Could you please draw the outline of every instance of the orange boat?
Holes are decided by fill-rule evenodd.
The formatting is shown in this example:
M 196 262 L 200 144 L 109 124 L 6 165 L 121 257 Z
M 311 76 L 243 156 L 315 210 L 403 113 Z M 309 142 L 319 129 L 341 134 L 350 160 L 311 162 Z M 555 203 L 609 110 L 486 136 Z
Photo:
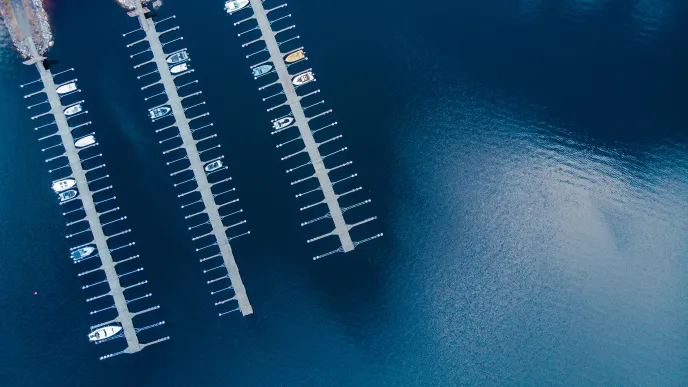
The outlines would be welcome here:
M 305 54 L 302 49 L 300 49 L 286 56 L 285 61 L 287 63 L 292 63 L 296 62 L 305 58 Z

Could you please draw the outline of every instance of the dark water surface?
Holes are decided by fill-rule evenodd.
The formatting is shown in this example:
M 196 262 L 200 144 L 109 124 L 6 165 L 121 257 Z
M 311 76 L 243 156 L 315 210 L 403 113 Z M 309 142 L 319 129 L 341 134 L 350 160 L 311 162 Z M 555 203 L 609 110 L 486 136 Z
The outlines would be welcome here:
M 35 70 L 20 63 L 1 30 L 0 69 L 0 259 L 0 378 L 2 386 L 263 386 L 688 385 L 688 113 L 683 96 L 688 88 L 687 3 L 679 0 L 499 0 L 428 3 L 386 0 L 362 3 L 297 0 L 288 5 L 326 101 L 332 107 L 361 184 L 374 203 L 365 210 L 380 220 L 366 232 L 385 232 L 385 237 L 349 253 L 314 262 L 309 258 L 323 252 L 304 244 L 312 235 L 297 225 L 304 220 L 269 129 L 269 118 L 253 80 L 230 17 L 222 12 L 222 1 L 167 1 L 159 15 L 176 15 L 253 233 L 235 244 L 237 260 L 256 314 L 252 317 L 216 316 L 158 140 L 146 115 L 146 106 L 121 34 L 137 26 L 112 2 L 53 0 L 48 4 L 56 43 L 50 54 L 62 68 L 75 67 L 120 205 L 129 219 L 155 303 L 162 306 L 156 317 L 168 323 L 156 333 L 173 339 L 133 355 L 98 361 L 103 351 L 84 340 L 91 321 L 77 269 L 66 260 L 65 225 L 49 188 L 50 178 L 18 84 L 37 78 Z

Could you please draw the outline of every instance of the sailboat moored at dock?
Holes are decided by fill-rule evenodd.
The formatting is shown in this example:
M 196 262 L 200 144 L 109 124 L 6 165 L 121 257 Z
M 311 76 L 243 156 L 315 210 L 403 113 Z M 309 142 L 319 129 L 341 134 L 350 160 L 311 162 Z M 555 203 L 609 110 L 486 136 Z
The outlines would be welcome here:
M 170 69 L 170 73 L 173 74 L 178 74 L 182 72 L 187 71 L 189 68 L 187 63 L 182 63 L 171 67 Z
M 80 104 L 76 104 L 66 108 L 64 111 L 64 113 L 66 116 L 70 116 L 78 113 L 82 111 L 83 109 L 82 105 Z
M 296 76 L 292 79 L 292 83 L 296 86 L 300 86 L 315 80 L 314 75 L 312 71 L 308 71 L 308 72 L 303 73 Z
M 173 54 L 167 57 L 166 60 L 168 64 L 177 64 L 181 62 L 188 61 L 189 57 L 188 53 L 185 51 L 181 51 Z
M 69 93 L 75 90 L 76 90 L 76 83 L 77 82 L 73 81 L 62 85 L 56 88 L 56 92 L 61 95 Z
M 94 144 L 96 140 L 94 135 L 88 135 L 75 140 L 74 144 L 76 148 L 83 148 L 87 146 L 92 145 Z
M 271 65 L 265 64 L 267 65 L 262 65 L 257 67 L 252 70 L 254 78 L 265 74 L 273 70 L 273 66 Z
M 76 185 L 76 180 L 72 178 L 68 178 L 64 179 L 58 180 L 52 183 L 52 189 L 57 193 L 64 191 L 71 188 Z
M 204 166 L 204 170 L 207 172 L 212 172 L 222 167 L 223 165 L 222 161 L 221 160 L 217 160 L 207 164 Z
M 153 120 L 163 117 L 167 115 L 171 112 L 171 108 L 168 106 L 160 106 L 162 107 L 154 108 L 149 110 L 149 117 Z
M 284 60 L 287 63 L 292 63 L 296 62 L 305 58 L 305 52 L 301 49 L 298 50 L 287 55 Z
M 78 195 L 78 191 L 71 189 L 72 190 L 64 191 L 58 194 L 58 196 L 61 202 L 65 202 L 74 198 Z
M 96 249 L 95 247 L 91 246 L 87 246 L 80 248 L 71 252 L 69 257 L 73 260 L 77 261 L 85 258 L 91 255 Z
M 273 122 L 273 128 L 276 129 L 281 129 L 286 127 L 290 125 L 294 122 L 294 118 L 292 117 L 284 117 L 284 118 L 277 120 Z
M 120 332 L 123 329 L 119 326 L 114 325 L 112 326 L 108 326 L 101 328 L 89 333 L 88 337 L 91 342 L 102 340 L 113 336 Z
M 249 4 L 249 0 L 230 0 L 232 1 L 227 1 L 225 4 L 225 8 L 226 12 L 231 14 L 232 13 L 240 10 L 244 8 Z

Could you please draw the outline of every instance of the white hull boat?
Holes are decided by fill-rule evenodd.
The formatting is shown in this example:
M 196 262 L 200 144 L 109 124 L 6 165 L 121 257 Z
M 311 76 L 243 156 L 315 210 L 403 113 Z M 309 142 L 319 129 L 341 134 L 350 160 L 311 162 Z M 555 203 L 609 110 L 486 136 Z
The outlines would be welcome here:
M 174 66 L 170 68 L 170 73 L 173 74 L 177 74 L 188 70 L 188 66 L 187 63 L 183 63 Z
M 303 73 L 296 76 L 292 79 L 292 83 L 296 86 L 300 86 L 315 80 L 313 72 L 309 71 L 304 73 Z
M 94 144 L 96 140 L 94 136 L 92 135 L 87 135 L 76 140 L 75 143 L 75 147 L 79 148 L 83 148 L 90 145 Z
M 273 67 L 274 66 L 270 65 L 265 64 L 267 65 L 262 65 L 257 67 L 252 70 L 254 78 L 265 74 L 271 71 L 272 71 Z
M 225 9 L 227 13 L 231 13 L 236 12 L 244 8 L 249 4 L 249 0 L 234 0 L 230 1 L 225 2 Z
M 70 116 L 78 113 L 82 111 L 83 109 L 82 105 L 81 104 L 77 104 L 67 108 L 63 111 L 66 116 Z
M 120 332 L 123 329 L 119 326 L 107 326 L 102 328 L 101 328 L 92 332 L 88 335 L 90 341 L 93 342 L 103 340 L 113 336 Z
M 91 255 L 96 249 L 95 247 L 90 246 L 86 246 L 73 251 L 70 254 L 70 258 L 73 260 L 80 260 L 85 258 Z
M 75 179 L 71 178 L 66 178 L 68 179 L 63 179 L 55 181 L 52 184 L 52 189 L 57 193 L 64 191 L 73 187 L 77 184 L 76 183 Z
M 78 195 L 77 191 L 72 189 L 72 190 L 65 191 L 58 194 L 58 196 L 61 202 L 64 202 L 70 200 L 74 198 Z
M 171 65 L 177 64 L 181 62 L 183 62 L 189 59 L 189 55 L 186 51 L 182 51 L 177 53 L 176 53 L 169 56 L 166 60 L 168 64 L 173 64 Z
M 167 106 L 164 106 L 156 108 L 149 110 L 149 117 L 154 120 L 163 117 L 167 115 L 171 112 L 171 108 Z
M 223 165 L 222 161 L 221 160 L 217 160 L 206 164 L 204 168 L 206 172 L 212 172 L 222 167 Z
M 273 128 L 276 129 L 281 129 L 286 127 L 290 125 L 294 122 L 294 118 L 292 117 L 285 117 L 283 118 L 278 120 L 274 122 L 273 123 Z
M 75 90 L 76 90 L 76 82 L 71 82 L 57 87 L 56 92 L 61 95 L 69 93 Z

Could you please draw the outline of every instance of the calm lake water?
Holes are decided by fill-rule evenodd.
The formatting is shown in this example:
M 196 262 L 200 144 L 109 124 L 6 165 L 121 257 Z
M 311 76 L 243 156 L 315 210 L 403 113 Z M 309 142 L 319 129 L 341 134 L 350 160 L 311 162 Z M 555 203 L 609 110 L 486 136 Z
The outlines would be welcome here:
M 270 134 L 269 115 L 250 73 L 234 18 L 222 13 L 222 1 L 165 1 L 159 17 L 175 14 L 187 47 L 250 225 L 251 237 L 236 240 L 235 252 L 255 313 L 252 317 L 217 316 L 188 231 L 154 128 L 146 117 L 146 103 L 122 34 L 137 26 L 114 2 L 50 0 L 47 6 L 54 32 L 56 71 L 74 66 L 117 198 L 137 244 L 153 304 L 162 305 L 152 318 L 168 322 L 143 341 L 168 334 L 172 339 L 133 355 L 98 361 L 104 351 L 85 340 L 92 320 L 77 268 L 66 259 L 66 231 L 31 120 L 19 85 L 38 76 L 33 68 L 21 65 L 5 30 L 0 30 L 0 257 L 0 376 L 3 386 L 314 386 L 603 385 L 686 386 L 688 377 L 688 114 L 682 94 L 688 89 L 687 3 L 679 0 L 459 0 L 422 6 L 416 1 L 349 2 L 294 0 L 287 7 L 318 78 L 317 87 L 336 121 L 358 180 L 371 204 L 353 217 L 379 216 L 379 220 L 354 235 L 356 240 L 381 231 L 386 237 L 313 263 L 311 257 L 324 251 L 304 243 L 317 234 L 298 227 L 305 220 L 281 158 L 285 153 Z

